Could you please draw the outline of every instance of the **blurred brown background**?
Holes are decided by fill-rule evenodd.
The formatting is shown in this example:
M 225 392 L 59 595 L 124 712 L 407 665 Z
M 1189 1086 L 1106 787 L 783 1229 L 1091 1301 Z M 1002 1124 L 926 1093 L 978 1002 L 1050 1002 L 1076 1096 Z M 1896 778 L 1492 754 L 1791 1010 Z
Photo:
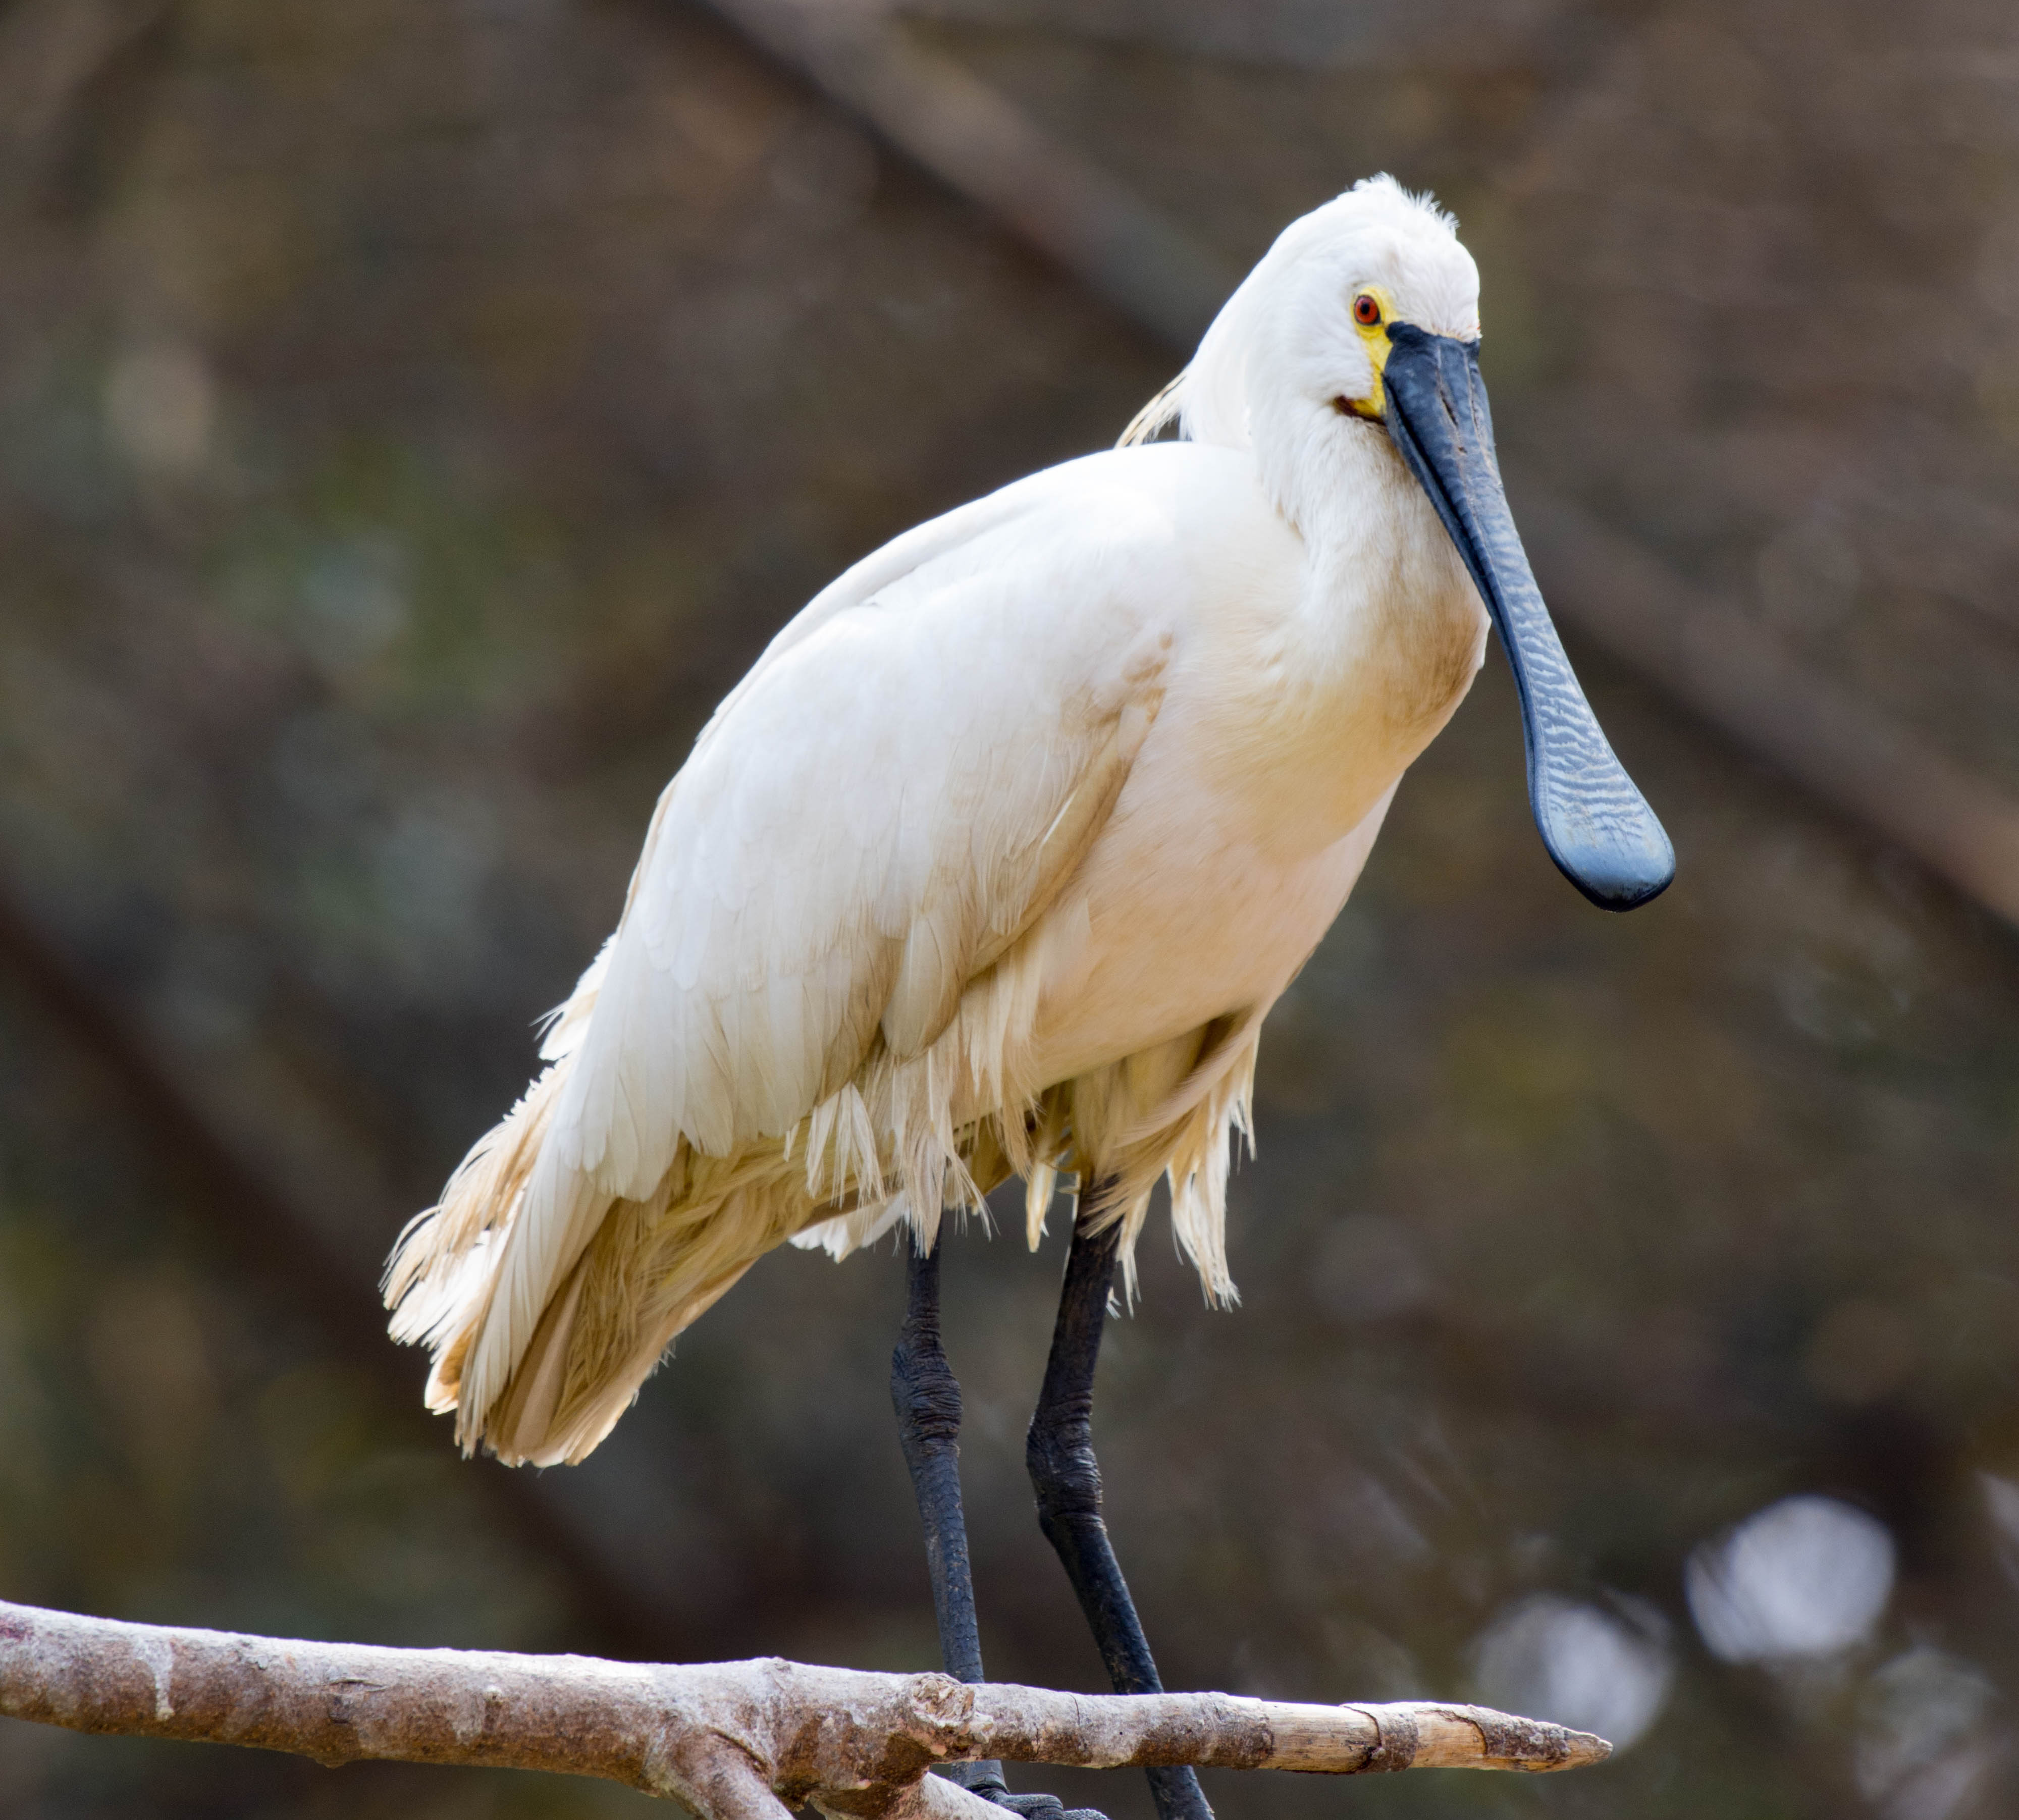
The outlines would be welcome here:
M 1486 361 L 1517 513 L 1573 528 L 1537 541 L 1545 591 L 1604 538 L 1662 580 L 1564 615 L 1600 718 L 1676 839 L 1679 883 L 1630 919 L 1595 913 L 1553 873 L 1528 821 L 1514 709 L 1499 660 L 1405 788 L 1361 887 L 1264 1042 L 1259 1157 L 1236 1180 L 1232 1250 L 1246 1306 L 1213 1315 L 1158 1238 L 1139 1314 L 1112 1330 L 1096 1421 L 1118 1542 L 1169 1684 L 1317 1699 L 1472 1694 L 1607 1728 L 1630 1747 L 1580 1777 L 1212 1781 L 1220 1813 L 1966 1819 L 2015 1811 L 2019 1677 L 2019 944 L 2000 918 L 1912 856 L 1934 785 L 1874 797 L 1844 752 L 1897 752 L 2001 814 L 2019 776 L 2019 23 L 2007 1 L 944 0 L 857 23 L 924 70 L 982 82 L 1077 169 L 1105 175 L 1229 273 L 1353 177 L 1386 168 L 1453 206 L 1485 274 Z M 462 1461 L 417 1404 L 423 1361 L 385 1343 L 371 1288 L 390 1238 L 531 1071 L 531 1021 L 561 997 L 613 919 L 651 801 L 719 695 L 817 586 L 888 535 L 1037 466 L 1104 444 L 1182 357 L 981 203 L 723 16 L 680 0 L 8 0 L 0 36 L 0 1594 L 122 1616 L 320 1636 L 695 1659 L 770 1653 L 897 1669 L 936 1660 L 923 1557 L 886 1398 L 901 1263 L 778 1256 L 703 1322 L 587 1467 L 537 1477 Z M 948 1338 L 970 1411 L 964 1459 L 987 1652 L 998 1676 L 1096 1688 L 1100 1666 L 1031 1517 L 1020 1452 L 1062 1254 L 973 1232 L 948 1254 Z M 643 1800 L 588 1784 L 293 1761 L 0 1726 L 0 1807 L 16 1816 L 642 1815 Z M 1622 649 L 1679 633 L 1676 600 L 1708 611 L 1693 649 L 1735 701 L 1767 651 L 1838 718 L 1777 682 L 1750 722 Z M 1144 1820 L 1139 1777 L 1020 1778 Z

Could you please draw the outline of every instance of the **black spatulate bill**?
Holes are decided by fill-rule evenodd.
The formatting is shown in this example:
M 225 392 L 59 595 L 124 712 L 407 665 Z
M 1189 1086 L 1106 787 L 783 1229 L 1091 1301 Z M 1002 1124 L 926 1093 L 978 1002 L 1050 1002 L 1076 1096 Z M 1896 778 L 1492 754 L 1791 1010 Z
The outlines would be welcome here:
M 1492 618 L 1513 673 L 1523 715 L 1531 805 L 1540 835 L 1554 863 L 1590 901 L 1605 909 L 1625 912 L 1654 898 L 1673 879 L 1673 848 L 1658 820 L 1612 752 L 1580 687 L 1542 600 L 1509 509 L 1495 457 L 1487 396 L 1478 364 L 1478 346 L 1395 322 L 1383 376 L 1386 422 L 1392 440 L 1431 500 L 1468 568 Z

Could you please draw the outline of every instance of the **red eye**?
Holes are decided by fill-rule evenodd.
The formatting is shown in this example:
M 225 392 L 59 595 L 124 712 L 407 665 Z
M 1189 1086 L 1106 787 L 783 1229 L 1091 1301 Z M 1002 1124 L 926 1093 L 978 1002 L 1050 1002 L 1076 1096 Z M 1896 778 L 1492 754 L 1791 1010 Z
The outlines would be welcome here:
M 1356 322 L 1364 327 L 1377 326 L 1382 321 L 1381 307 L 1377 299 L 1370 293 L 1364 292 L 1357 295 L 1353 305 L 1353 315 Z

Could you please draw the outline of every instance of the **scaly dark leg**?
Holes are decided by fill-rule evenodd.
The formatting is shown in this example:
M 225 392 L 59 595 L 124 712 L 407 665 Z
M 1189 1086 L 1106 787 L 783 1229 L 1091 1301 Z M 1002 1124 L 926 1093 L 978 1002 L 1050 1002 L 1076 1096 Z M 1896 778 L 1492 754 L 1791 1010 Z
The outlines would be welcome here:
M 1117 1693 L 1130 1694 L 1163 1691 L 1151 1651 L 1101 1517 L 1101 1485 L 1090 1430 L 1093 1380 L 1120 1234 L 1118 1223 L 1094 1236 L 1076 1224 L 1042 1389 L 1027 1437 L 1027 1463 L 1036 1496 L 1039 1521 L 1073 1584 Z M 1194 1771 L 1188 1766 L 1151 1767 L 1147 1772 L 1160 1820 L 1213 1820 Z
M 937 1244 L 929 1255 L 908 1245 L 908 1309 L 892 1361 L 891 1390 L 902 1448 L 912 1479 L 925 1534 L 929 1570 L 945 1671 L 963 1682 L 984 1679 L 959 1481 L 958 1438 L 962 1415 L 961 1393 L 941 1345 L 939 1314 L 940 1263 Z M 1057 1797 L 1041 1794 L 1014 1795 L 1007 1790 L 999 1760 L 948 1765 L 942 1773 L 975 1793 L 1031 1820 L 1105 1820 L 1092 1809 L 1064 1811 Z

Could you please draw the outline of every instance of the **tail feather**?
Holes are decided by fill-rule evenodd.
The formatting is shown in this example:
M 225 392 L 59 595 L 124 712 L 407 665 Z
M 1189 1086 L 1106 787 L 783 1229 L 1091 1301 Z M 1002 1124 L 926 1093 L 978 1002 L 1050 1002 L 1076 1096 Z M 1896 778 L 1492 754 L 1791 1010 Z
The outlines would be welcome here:
M 467 1316 L 473 1294 L 490 1276 L 502 1239 L 532 1173 L 563 1081 L 563 1063 L 542 1074 L 503 1121 L 477 1143 L 452 1173 L 439 1204 L 415 1216 L 403 1231 L 388 1263 L 382 1287 L 392 1316 L 390 1330 L 395 1340 L 442 1348 Z M 453 1380 L 444 1387 L 453 1397 Z

